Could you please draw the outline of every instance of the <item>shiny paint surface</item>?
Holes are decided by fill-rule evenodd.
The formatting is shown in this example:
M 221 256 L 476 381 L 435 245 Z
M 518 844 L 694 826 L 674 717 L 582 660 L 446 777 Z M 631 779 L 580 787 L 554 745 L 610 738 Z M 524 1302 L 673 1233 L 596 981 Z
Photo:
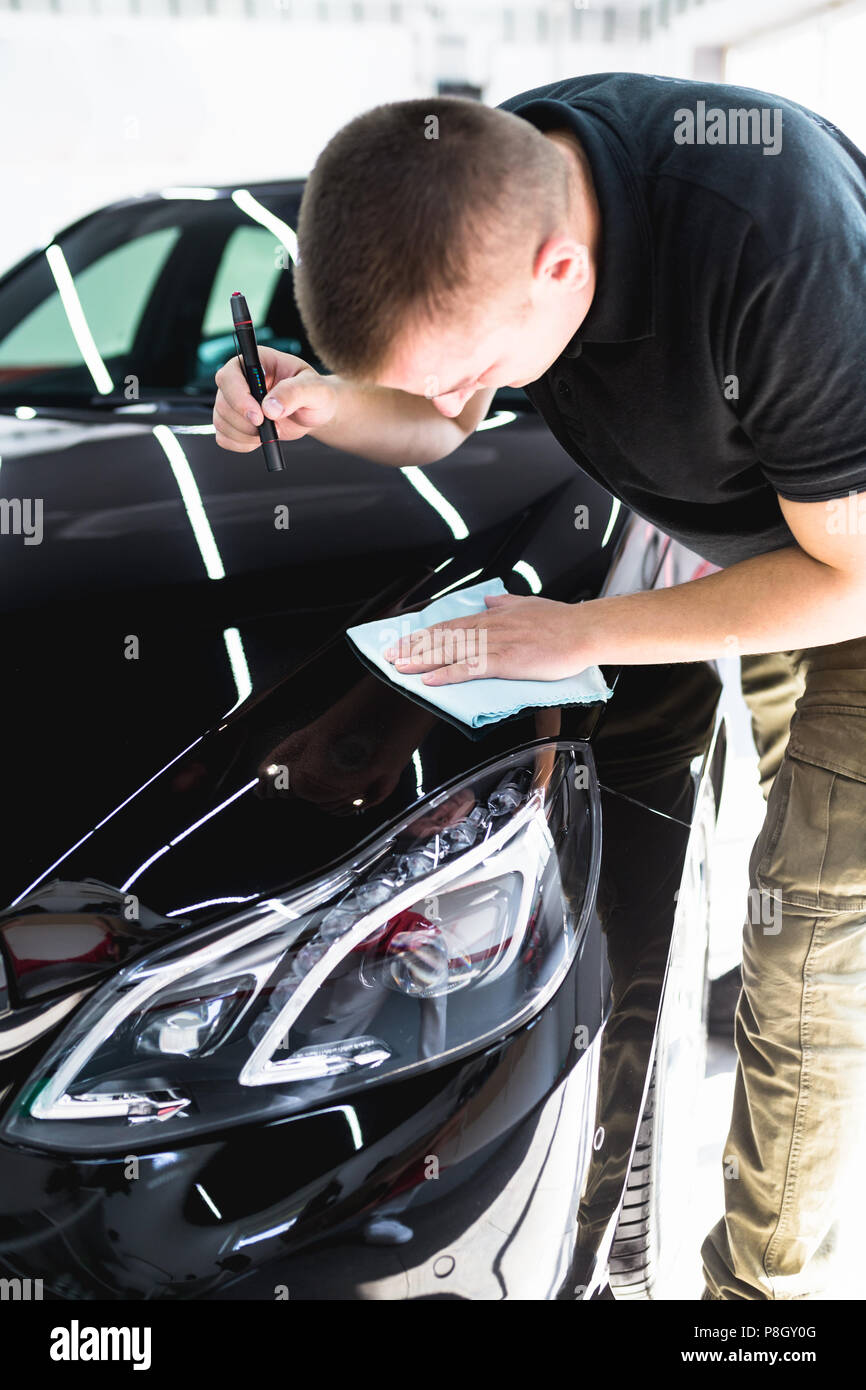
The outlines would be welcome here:
M 475 571 L 501 576 L 514 593 L 530 592 L 515 563 L 532 564 L 548 594 L 590 596 L 603 580 L 606 556 L 599 546 L 611 512 L 611 499 L 578 473 L 535 416 L 527 415 L 478 437 L 424 473 L 463 518 L 470 534 L 460 542 L 398 469 L 384 468 L 300 439 L 285 475 L 268 476 L 254 457 L 224 453 L 209 435 L 173 434 L 190 464 L 225 568 L 225 579 L 209 580 L 172 469 L 152 429 L 141 426 L 118 440 L 99 422 L 79 427 L 76 443 L 62 451 L 16 452 L 16 440 L 43 421 L 18 421 L 1 448 L 4 495 L 44 498 L 44 540 L 31 547 L 15 536 L 0 537 L 0 590 L 9 609 L 2 620 L 11 669 L 3 700 L 9 727 L 31 729 L 30 738 L 10 740 L 7 782 L 42 804 L 38 840 L 17 816 L 4 860 L 2 898 L 9 902 L 76 840 L 236 705 L 240 694 L 224 634 L 236 628 L 242 646 L 241 689 L 248 671 L 257 706 L 184 763 L 184 787 L 174 782 L 172 822 L 186 823 L 239 785 L 229 772 L 240 746 L 268 751 L 299 724 L 306 724 L 365 675 L 346 648 L 345 628 L 396 606 L 414 607 Z M 590 530 L 574 530 L 573 508 L 590 504 Z M 276 506 L 289 507 L 289 529 L 274 527 Z M 140 657 L 124 659 L 128 636 L 138 638 Z M 125 864 L 96 876 L 123 883 Z M 306 664 L 313 653 L 321 653 L 315 674 Z
M 131 1130 L 129 1158 L 63 1157 L 0 1143 L 0 1272 L 45 1280 L 46 1296 L 61 1298 L 583 1298 L 598 1292 L 644 1095 L 696 787 L 715 733 L 719 678 L 708 663 L 604 671 L 615 692 L 609 704 L 530 712 L 470 735 L 368 672 L 343 634 L 353 622 L 422 606 L 447 586 L 500 576 L 510 590 L 570 601 L 692 577 L 699 563 L 638 518 L 628 516 L 566 456 L 531 409 L 498 419 L 424 474 L 448 507 L 432 505 L 405 474 L 302 440 L 291 444 L 291 469 L 268 475 L 259 459 L 218 450 L 200 402 L 174 407 L 169 425 L 81 411 L 78 419 L 0 415 L 3 496 L 44 498 L 44 541 L 0 536 L 7 795 L 15 810 L 7 827 L 0 915 L 0 1107 L 11 1101 L 90 988 L 123 958 L 231 912 L 236 901 L 273 897 L 347 859 L 420 800 L 492 759 L 542 739 L 590 739 L 602 788 L 603 857 L 598 894 L 579 954 L 558 994 L 525 1026 L 475 1055 L 416 1076 L 364 1088 L 353 1103 L 226 1131 L 162 1152 L 157 1124 Z M 225 575 L 211 579 L 178 479 L 192 474 Z M 292 790 L 276 792 L 263 769 L 287 764 Z M 288 507 L 288 529 L 274 526 L 276 507 Z M 138 900 L 134 922 L 125 913 L 128 893 Z

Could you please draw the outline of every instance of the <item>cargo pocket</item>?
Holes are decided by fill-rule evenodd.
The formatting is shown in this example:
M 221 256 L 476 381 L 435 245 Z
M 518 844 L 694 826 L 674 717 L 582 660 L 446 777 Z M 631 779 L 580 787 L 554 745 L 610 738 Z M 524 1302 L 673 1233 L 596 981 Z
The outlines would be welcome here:
M 866 912 L 866 708 L 848 705 L 810 705 L 800 707 L 793 719 L 786 752 L 775 784 L 755 871 L 757 888 L 785 903 L 823 913 Z

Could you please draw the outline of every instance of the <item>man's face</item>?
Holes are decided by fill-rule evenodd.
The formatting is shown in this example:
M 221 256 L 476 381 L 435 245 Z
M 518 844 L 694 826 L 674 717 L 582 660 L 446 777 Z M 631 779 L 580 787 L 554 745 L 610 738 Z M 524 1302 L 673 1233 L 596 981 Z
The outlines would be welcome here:
M 430 324 L 406 330 L 385 370 L 378 376 L 375 383 L 428 397 L 440 413 L 448 417 L 458 416 L 471 396 L 484 387 L 521 386 L 538 379 L 552 365 L 586 316 L 594 293 L 595 278 L 587 247 L 579 244 L 569 233 L 550 236 L 537 252 L 529 273 L 512 272 L 507 276 L 490 271 L 480 277 L 488 289 L 477 294 L 461 324 Z

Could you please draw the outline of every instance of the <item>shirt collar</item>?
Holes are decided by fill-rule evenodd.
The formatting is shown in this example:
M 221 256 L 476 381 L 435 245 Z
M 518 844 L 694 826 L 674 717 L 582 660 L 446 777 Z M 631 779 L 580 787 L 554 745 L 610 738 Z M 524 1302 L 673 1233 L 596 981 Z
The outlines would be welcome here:
M 578 357 L 584 343 L 609 343 L 633 341 L 654 335 L 655 327 L 652 244 L 648 212 L 633 164 L 615 131 L 590 113 L 554 98 L 536 98 L 510 110 L 543 131 L 557 127 L 567 127 L 576 133 L 589 160 L 601 216 L 600 252 L 595 293 L 588 314 L 561 354 L 565 357 Z

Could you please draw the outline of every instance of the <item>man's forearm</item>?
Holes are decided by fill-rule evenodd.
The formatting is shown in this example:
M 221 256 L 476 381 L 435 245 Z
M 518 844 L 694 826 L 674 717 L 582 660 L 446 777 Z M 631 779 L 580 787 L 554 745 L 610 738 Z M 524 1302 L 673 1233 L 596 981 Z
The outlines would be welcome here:
M 469 399 L 460 415 L 452 418 L 444 417 L 428 398 L 385 387 L 364 386 L 333 376 L 328 378 L 337 390 L 337 404 L 334 416 L 326 425 L 310 431 L 311 435 L 326 445 L 390 466 L 423 466 L 451 454 L 476 427 L 487 411 L 493 390 L 478 391 Z
M 835 643 L 866 634 L 866 573 L 857 577 L 816 560 L 798 547 L 788 547 L 749 559 L 714 574 L 666 589 L 614 596 L 583 602 L 577 609 L 581 635 L 593 652 L 592 661 L 612 665 L 701 660 L 731 655 L 792 650 Z

